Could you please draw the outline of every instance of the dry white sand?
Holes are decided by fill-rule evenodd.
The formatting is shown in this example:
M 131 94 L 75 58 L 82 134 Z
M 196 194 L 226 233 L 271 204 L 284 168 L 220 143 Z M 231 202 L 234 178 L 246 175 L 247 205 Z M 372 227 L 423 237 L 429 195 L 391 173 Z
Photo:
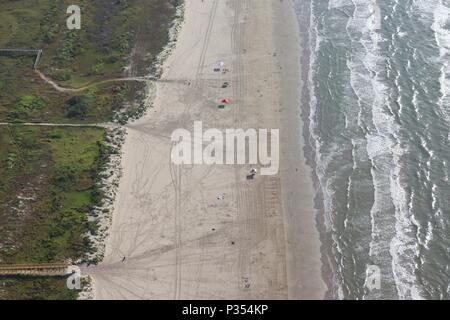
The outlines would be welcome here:
M 164 65 L 163 79 L 183 80 L 157 84 L 154 105 L 143 118 L 127 127 L 128 134 L 123 149 L 123 171 L 104 260 L 100 265 L 82 270 L 93 277 L 95 299 L 254 299 L 323 298 L 325 289 L 321 276 L 320 248 L 319 235 L 316 229 L 312 182 L 302 152 L 301 128 L 298 103 L 299 91 L 298 39 L 291 1 L 259 0 L 186 0 L 185 18 L 176 48 Z M 196 119 L 203 121 L 204 128 L 281 128 L 281 168 L 278 176 L 258 176 L 251 183 L 245 179 L 250 166 L 174 166 L 170 159 L 171 144 L 170 137 L 173 130 L 179 128 L 191 130 Z M 225 110 L 217 110 L 217 100 L 223 97 L 231 98 L 232 104 Z M 220 59 L 231 72 L 224 75 L 212 71 Z M 224 80 L 232 85 L 226 89 L 219 88 Z M 226 194 L 223 200 L 218 199 L 218 194 Z

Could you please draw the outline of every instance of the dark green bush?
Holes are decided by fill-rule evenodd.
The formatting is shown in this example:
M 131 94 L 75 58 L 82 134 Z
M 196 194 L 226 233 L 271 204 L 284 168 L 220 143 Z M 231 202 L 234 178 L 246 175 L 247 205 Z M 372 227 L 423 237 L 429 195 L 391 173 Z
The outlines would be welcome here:
M 66 101 L 67 115 L 70 118 L 74 118 L 85 119 L 87 115 L 89 110 L 93 103 L 93 101 L 92 97 L 86 96 L 75 96 Z

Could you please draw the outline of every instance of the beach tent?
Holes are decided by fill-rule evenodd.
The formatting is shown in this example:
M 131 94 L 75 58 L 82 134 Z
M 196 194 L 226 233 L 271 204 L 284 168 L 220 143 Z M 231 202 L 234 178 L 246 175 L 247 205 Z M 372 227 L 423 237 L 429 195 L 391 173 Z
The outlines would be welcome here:
M 229 104 L 230 102 L 231 101 L 227 98 L 225 98 L 221 100 L 221 103 L 224 104 Z

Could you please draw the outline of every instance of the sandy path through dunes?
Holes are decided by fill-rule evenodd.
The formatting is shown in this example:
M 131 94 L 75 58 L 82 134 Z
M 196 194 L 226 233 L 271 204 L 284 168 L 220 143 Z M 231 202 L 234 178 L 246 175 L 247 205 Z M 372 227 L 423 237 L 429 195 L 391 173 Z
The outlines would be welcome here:
M 154 105 L 143 118 L 127 127 L 128 134 L 123 149 L 123 172 L 104 260 L 100 265 L 82 270 L 93 276 L 96 299 L 285 299 L 289 296 L 286 248 L 295 249 L 285 241 L 291 236 L 285 224 L 299 221 L 285 221 L 291 217 L 283 212 L 281 175 L 258 177 L 249 183 L 245 178 L 251 167 L 218 165 L 174 166 L 170 160 L 171 143 L 170 137 L 174 129 L 183 128 L 193 131 L 194 121 L 202 121 L 204 130 L 210 128 L 281 128 L 280 118 L 283 70 L 279 63 L 274 39 L 277 28 L 273 22 L 277 11 L 293 10 L 290 3 L 267 0 L 215 0 L 201 1 L 187 0 L 185 19 L 176 48 L 165 64 L 164 79 L 190 79 L 190 83 L 155 83 L 156 91 Z M 316 282 L 320 290 L 320 262 L 318 252 L 313 252 L 315 267 L 306 282 Z M 224 97 L 231 99 L 231 105 L 224 110 L 217 110 L 217 102 Z M 218 61 L 223 61 L 230 72 L 225 74 L 213 72 Z M 302 213 L 311 217 L 307 222 L 314 224 L 314 211 L 310 207 Z M 312 289 L 310 297 L 322 297 L 323 291 Z M 298 287 L 297 273 L 288 275 Z M 224 81 L 230 82 L 230 88 L 220 88 Z M 295 129 L 286 131 L 286 135 L 298 133 Z M 225 194 L 224 199 L 217 199 L 220 194 Z

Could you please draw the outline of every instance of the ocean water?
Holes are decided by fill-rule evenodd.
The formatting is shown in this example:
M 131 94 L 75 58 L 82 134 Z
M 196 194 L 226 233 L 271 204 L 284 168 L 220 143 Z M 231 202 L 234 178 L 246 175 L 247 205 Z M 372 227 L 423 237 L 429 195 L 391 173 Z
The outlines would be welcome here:
M 309 122 L 308 140 L 311 148 L 311 162 L 315 170 L 318 193 L 316 204 L 322 208 L 324 246 L 331 271 L 332 297 L 343 299 L 450 299 L 450 184 L 449 180 L 450 158 L 450 0 L 295 0 L 304 48 L 304 77 L 306 84 L 304 92 L 304 110 Z M 368 286 L 368 269 L 375 265 L 380 271 L 380 289 Z

